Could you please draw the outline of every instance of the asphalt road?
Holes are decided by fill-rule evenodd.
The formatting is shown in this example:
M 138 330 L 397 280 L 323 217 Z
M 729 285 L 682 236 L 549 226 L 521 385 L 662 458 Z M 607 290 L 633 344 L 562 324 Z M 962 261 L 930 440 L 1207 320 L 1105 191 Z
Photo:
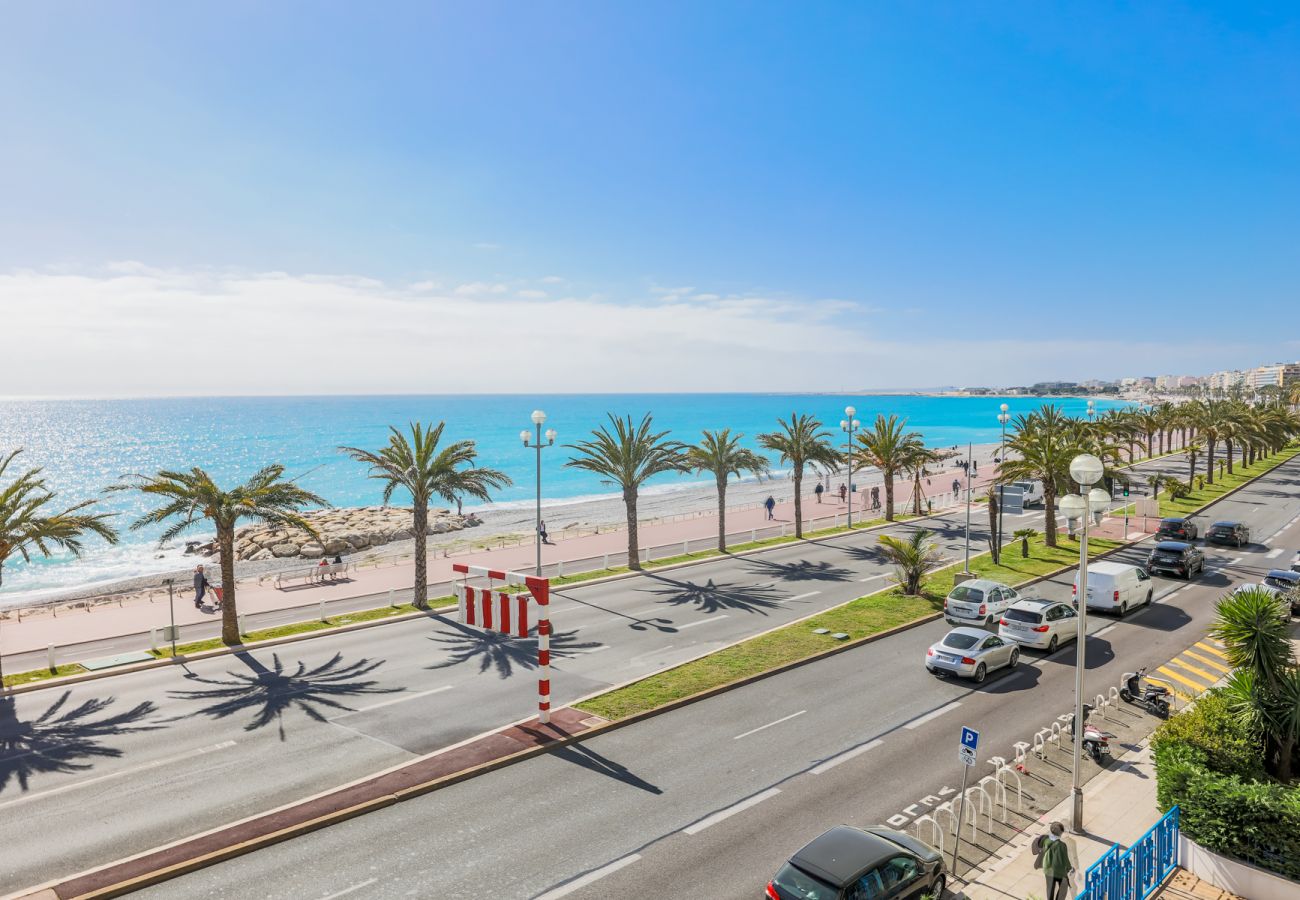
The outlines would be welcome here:
M 836 823 L 877 824 L 959 777 L 953 746 L 962 723 L 982 730 L 982 756 L 1005 751 L 1072 704 L 1074 647 L 1049 656 L 1028 651 L 1019 669 L 981 685 L 933 678 L 923 668 L 924 649 L 947 629 L 933 623 L 399 805 L 212 867 L 142 892 L 144 896 L 310 898 L 428 896 L 451 897 L 758 897 L 775 866 L 810 838 Z M 1135 665 L 1160 664 L 1201 638 L 1212 621 L 1213 602 L 1233 584 L 1253 580 L 1300 548 L 1300 461 L 1293 461 L 1215 508 L 1214 518 L 1238 517 L 1252 525 L 1257 543 L 1240 551 L 1208 548 L 1210 571 L 1193 585 L 1157 578 L 1159 602 L 1122 620 L 1090 616 L 1088 694 L 1102 691 Z M 1069 598 L 1071 576 L 1040 586 L 1044 595 Z M 1132 549 L 1121 557 L 1139 562 L 1146 549 Z

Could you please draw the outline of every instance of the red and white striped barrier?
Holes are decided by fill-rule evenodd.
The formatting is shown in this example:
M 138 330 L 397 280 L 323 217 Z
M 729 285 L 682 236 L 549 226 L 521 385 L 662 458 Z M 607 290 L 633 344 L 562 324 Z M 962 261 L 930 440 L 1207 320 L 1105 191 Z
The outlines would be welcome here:
M 525 638 L 528 634 L 528 601 L 530 597 L 537 607 L 538 649 L 538 697 L 539 723 L 549 723 L 550 703 L 550 639 L 552 632 L 549 616 L 549 579 L 528 574 L 498 570 L 454 562 L 453 571 L 463 576 L 457 592 L 461 620 L 464 624 Z M 493 591 L 492 581 L 509 582 L 524 582 L 528 593 L 511 595 L 504 591 Z M 488 588 L 477 588 L 468 584 L 468 578 L 488 578 Z

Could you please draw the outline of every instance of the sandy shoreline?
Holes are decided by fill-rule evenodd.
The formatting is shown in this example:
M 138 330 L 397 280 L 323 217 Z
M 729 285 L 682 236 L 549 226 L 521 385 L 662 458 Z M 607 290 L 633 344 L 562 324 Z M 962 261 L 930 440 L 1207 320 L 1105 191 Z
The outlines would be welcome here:
M 200 556 L 178 557 L 176 569 L 55 591 L 0 596 L 0 607 L 58 604 L 93 597 L 136 593 L 162 588 L 165 578 L 176 578 L 178 584 L 187 585 L 195 564 L 208 565 L 210 579 L 217 571 L 217 559 Z M 531 540 L 535 512 L 533 504 L 511 503 L 503 506 L 487 505 L 473 509 L 484 524 L 464 531 L 428 536 L 428 550 L 455 552 L 479 546 L 490 539 L 517 537 Z M 563 541 L 566 530 L 614 527 L 625 524 L 625 510 L 620 494 L 542 501 L 542 517 L 553 541 Z M 638 504 L 639 521 L 643 523 L 690 515 L 713 515 L 717 508 L 716 488 L 711 481 L 693 484 L 649 487 L 641 492 Z M 793 483 L 787 472 L 762 480 L 750 479 L 730 482 L 727 494 L 728 509 L 758 505 L 771 495 L 780 503 L 792 499 Z M 237 579 L 243 580 L 309 564 L 300 559 L 275 559 L 256 562 L 243 560 L 237 564 Z M 412 554 L 414 542 L 409 540 L 388 544 L 347 557 L 351 562 Z M 859 470 L 854 478 L 860 494 L 883 482 L 876 469 Z M 974 445 L 974 457 L 980 467 L 992 466 L 998 443 Z M 843 472 L 829 476 L 829 488 L 835 492 L 846 480 Z M 934 483 L 927 492 L 941 495 L 951 487 Z M 805 496 L 811 493 L 816 482 L 806 474 L 804 482 Z M 896 504 L 903 503 L 906 487 L 896 484 Z

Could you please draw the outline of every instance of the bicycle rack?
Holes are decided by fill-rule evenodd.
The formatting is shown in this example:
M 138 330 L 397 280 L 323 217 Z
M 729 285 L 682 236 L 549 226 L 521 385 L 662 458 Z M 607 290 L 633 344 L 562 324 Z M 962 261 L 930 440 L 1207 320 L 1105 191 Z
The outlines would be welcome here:
M 996 768 L 993 777 L 1001 786 L 1004 808 L 1008 807 L 1007 799 L 1007 784 L 1004 778 L 1010 776 L 1015 778 L 1017 790 L 1017 812 L 1023 811 L 1023 788 L 1021 776 L 1016 770 L 1006 764 L 1005 760 L 1000 757 L 994 757 L 993 761 Z
M 935 839 L 937 836 L 937 848 L 942 856 L 944 852 L 945 836 L 945 831 L 931 815 L 925 814 L 916 819 L 913 824 L 916 828 L 916 838 L 921 839 L 921 829 L 922 823 L 928 823 L 932 826 L 931 831 L 931 839 L 926 843 L 936 843 Z

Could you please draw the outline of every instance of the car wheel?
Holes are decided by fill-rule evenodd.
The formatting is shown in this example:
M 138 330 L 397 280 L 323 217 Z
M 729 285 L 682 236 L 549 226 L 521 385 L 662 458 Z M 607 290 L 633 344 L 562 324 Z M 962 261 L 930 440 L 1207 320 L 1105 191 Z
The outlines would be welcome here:
M 1020 652 L 1018 648 L 1014 648 L 1011 654 L 1008 665 L 1009 668 L 1016 668 L 1019 662 Z
M 984 663 L 982 662 L 978 664 L 974 674 L 973 679 L 976 683 L 983 683 L 987 676 L 987 669 Z
M 1120 618 L 1124 618 L 1127 613 L 1127 605 L 1126 601 L 1121 602 L 1118 613 Z
M 1054 634 L 1051 638 L 1048 645 L 1047 650 L 1048 654 L 1053 653 L 1057 650 L 1059 642 L 1059 636 Z
M 1148 606 L 1152 603 L 1153 599 L 1153 590 L 1149 589 L 1148 594 L 1146 600 L 1146 605 Z
M 986 629 L 992 626 L 994 622 L 994 616 L 990 615 L 986 617 L 983 624 Z
M 940 874 L 933 883 L 930 892 L 933 897 L 942 899 L 946 890 L 946 879 L 944 875 Z

